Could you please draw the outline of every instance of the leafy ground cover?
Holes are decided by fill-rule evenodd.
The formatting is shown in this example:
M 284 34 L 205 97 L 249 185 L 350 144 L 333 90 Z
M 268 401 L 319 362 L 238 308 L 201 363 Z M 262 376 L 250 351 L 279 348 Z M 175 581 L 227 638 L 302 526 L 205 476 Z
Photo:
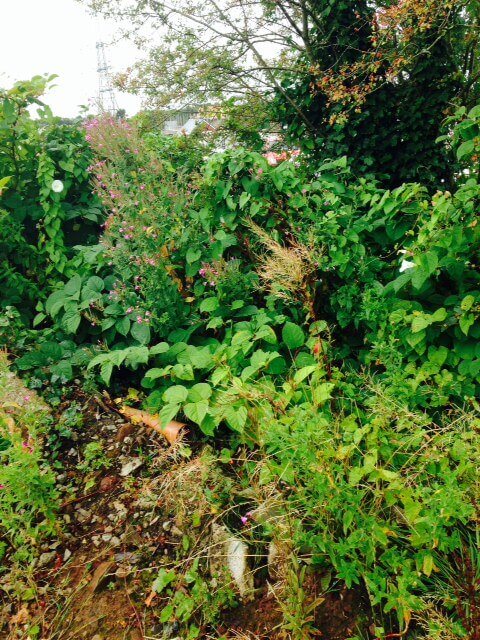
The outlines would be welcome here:
M 2 205 L 7 239 L 17 196 L 39 180 L 38 147 L 48 156 L 50 172 L 40 194 L 52 204 L 39 215 L 29 210 L 15 226 L 18 244 L 36 257 L 31 265 L 18 260 L 19 252 L 5 254 L 1 278 L 26 285 L 5 290 L 2 337 L 27 388 L 40 391 L 51 409 L 4 399 L 0 512 L 4 560 L 2 583 L 9 631 L 25 637 L 141 637 L 238 637 L 362 639 L 416 638 L 477 640 L 480 627 L 478 529 L 479 386 L 480 382 L 478 233 L 480 109 L 461 109 L 446 122 L 442 141 L 462 165 L 452 188 L 433 191 L 423 183 L 407 183 L 388 190 L 373 177 L 359 177 L 345 156 L 316 164 L 293 148 L 261 153 L 237 146 L 219 153 L 206 153 L 204 143 L 167 141 L 144 123 L 111 117 L 89 118 L 62 128 L 44 109 L 41 122 L 31 120 L 27 107 L 40 91 L 36 83 L 14 87 L 3 103 Z M 76 244 L 64 241 L 71 209 L 82 219 Z M 68 146 L 73 165 L 58 152 Z M 2 360 L 2 378 L 13 380 Z

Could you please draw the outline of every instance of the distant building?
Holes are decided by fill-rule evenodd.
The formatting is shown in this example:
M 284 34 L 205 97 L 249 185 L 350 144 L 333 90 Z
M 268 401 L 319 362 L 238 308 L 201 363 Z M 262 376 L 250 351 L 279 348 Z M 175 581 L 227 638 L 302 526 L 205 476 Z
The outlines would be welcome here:
M 201 115 L 201 110 L 197 107 L 191 107 L 169 112 L 163 126 L 163 133 L 170 136 L 177 135 L 190 135 L 197 125 L 204 125 L 207 130 L 214 131 L 218 128 L 219 122 L 218 120 L 207 118 Z

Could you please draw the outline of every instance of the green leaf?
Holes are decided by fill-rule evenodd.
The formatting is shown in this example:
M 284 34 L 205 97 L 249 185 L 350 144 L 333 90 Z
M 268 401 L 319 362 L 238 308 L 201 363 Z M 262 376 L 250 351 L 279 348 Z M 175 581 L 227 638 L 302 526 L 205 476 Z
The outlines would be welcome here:
M 210 385 L 206 383 L 196 383 L 188 392 L 188 401 L 194 403 L 199 402 L 203 400 L 207 401 L 212 395 L 212 390 Z
M 235 431 L 241 433 L 246 425 L 248 414 L 246 407 L 242 406 L 236 407 L 230 406 L 225 409 L 224 413 L 224 417 L 230 427 Z
M 460 160 L 466 155 L 470 155 L 473 151 L 475 147 L 475 142 L 472 138 L 472 140 L 468 140 L 464 142 L 458 147 L 457 152 L 457 159 Z
M 67 296 L 73 296 L 80 293 L 81 288 L 82 284 L 82 279 L 80 275 L 75 275 L 67 282 L 64 288 L 64 291 Z
M 459 320 L 459 325 L 462 331 L 465 335 L 468 335 L 470 328 L 475 322 L 475 317 L 473 314 L 469 313 L 470 314 L 463 315 Z
M 217 422 L 213 416 L 207 413 L 204 419 L 199 426 L 201 430 L 205 435 L 209 436 L 213 436 L 218 425 Z
M 102 332 L 104 332 L 111 328 L 115 323 L 115 319 L 110 317 L 111 318 L 104 318 L 106 319 L 102 320 L 101 325 Z
M 111 377 L 113 370 L 113 363 L 109 361 L 106 361 L 101 364 L 100 373 L 101 378 L 105 383 L 107 386 L 110 382 Z
M 432 555 L 430 554 L 426 554 L 423 560 L 422 571 L 428 578 L 430 576 L 434 568 L 434 560 Z
M 317 370 L 318 366 L 316 365 L 309 365 L 311 366 L 306 366 L 302 368 L 297 371 L 296 372 L 294 376 L 294 382 L 297 384 L 301 383 L 301 382 L 315 371 Z
M 216 386 L 222 381 L 226 378 L 227 378 L 230 372 L 230 370 L 226 367 L 220 367 L 216 369 L 215 369 L 211 376 L 211 381 L 214 386 Z
M 472 295 L 468 295 L 463 298 L 463 299 L 460 306 L 462 311 L 469 311 L 475 302 L 475 297 Z
M 240 209 L 243 209 L 248 201 L 250 200 L 251 196 L 251 194 L 247 192 L 243 192 L 240 196 L 239 203 Z
M 217 298 L 215 297 L 209 297 L 211 298 L 204 299 L 201 303 L 199 308 L 201 313 L 211 312 L 215 311 L 219 306 L 219 302 Z
M 152 589 L 156 594 L 162 593 L 163 590 L 176 579 L 175 571 L 167 571 L 163 568 L 161 568 L 158 573 L 157 578 L 153 581 L 152 585 Z
M 131 327 L 131 333 L 132 337 L 140 343 L 146 345 L 150 340 L 150 329 L 148 325 L 143 323 L 134 322 Z
M 413 320 L 411 325 L 411 329 L 412 333 L 417 333 L 423 330 L 428 327 L 431 323 L 430 319 L 423 316 L 416 316 Z
M 75 334 L 80 324 L 81 320 L 81 316 L 77 310 L 66 311 L 62 318 L 62 325 L 68 333 Z
M 33 320 L 33 327 L 36 327 L 47 317 L 45 313 L 37 313 Z
M 185 386 L 181 385 L 175 385 L 164 391 L 163 398 L 166 403 L 171 404 L 180 404 L 186 401 L 188 396 L 188 390 Z
M 95 276 L 91 276 L 87 281 L 85 286 L 87 288 L 97 292 L 101 292 L 103 290 L 104 286 L 104 282 L 101 277 Z
M 350 485 L 357 485 L 364 476 L 366 474 L 366 470 L 362 467 L 353 467 L 350 471 L 348 481 Z
M 291 322 L 287 322 L 284 326 L 282 330 L 282 339 L 286 346 L 290 349 L 296 349 L 302 346 L 305 342 L 305 336 L 303 331 L 301 327 Z
M 200 250 L 192 248 L 189 248 L 186 254 L 186 260 L 188 264 L 191 264 L 195 262 L 200 259 L 201 255 L 202 255 Z
M 312 390 L 312 398 L 315 405 L 319 406 L 323 404 L 331 398 L 333 390 L 336 384 L 326 382 L 319 385 Z
M 176 417 L 180 409 L 180 406 L 175 404 L 167 404 L 159 411 L 160 425 L 163 429 Z
M 431 322 L 443 322 L 447 317 L 447 312 L 445 308 L 442 307 L 438 309 L 431 315 Z
M 123 316 L 125 317 L 118 319 L 115 323 L 115 327 L 118 332 L 119 333 L 124 336 L 128 335 L 130 328 L 131 324 L 130 320 L 127 316 Z
M 150 347 L 150 355 L 155 356 L 153 355 L 158 355 L 164 353 L 168 351 L 170 347 L 168 343 L 166 342 L 162 342 Z
M 59 312 L 63 307 L 67 299 L 64 290 L 60 290 L 52 293 L 48 298 L 46 302 L 45 308 L 47 313 L 54 318 Z
M 197 424 L 200 425 L 204 419 L 207 413 L 209 406 L 208 402 L 204 401 L 196 402 L 187 403 L 183 408 L 184 413 L 188 419 Z
M 124 350 L 125 357 L 124 361 L 126 365 L 135 369 L 141 364 L 147 364 L 149 357 L 149 349 L 145 346 L 132 346 Z

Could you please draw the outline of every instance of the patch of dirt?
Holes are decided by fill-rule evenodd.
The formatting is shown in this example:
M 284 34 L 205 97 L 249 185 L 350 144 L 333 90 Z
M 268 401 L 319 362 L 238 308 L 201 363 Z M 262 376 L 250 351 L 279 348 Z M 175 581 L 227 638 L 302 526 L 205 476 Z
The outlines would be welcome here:
M 65 410 L 82 414 L 77 426 L 53 444 L 54 455 L 51 462 L 57 470 L 57 486 L 61 496 L 59 539 L 45 542 L 39 551 L 39 560 L 30 577 L 5 573 L 0 579 L 0 637 L 6 640 L 162 640 L 169 637 L 183 638 L 175 624 L 161 624 L 162 598 L 151 599 L 151 585 L 160 567 L 174 563 L 181 544 L 180 528 L 191 527 L 192 513 L 197 510 L 208 515 L 201 528 L 208 529 L 215 516 L 202 490 L 202 480 L 208 476 L 208 490 L 213 496 L 219 487 L 228 493 L 231 485 L 215 476 L 209 464 L 213 454 L 206 449 L 188 459 L 176 458 L 179 449 L 168 447 L 164 439 L 148 428 L 131 424 L 104 403 L 96 401 L 77 390 L 76 394 L 57 409 L 59 422 Z M 275 596 L 264 580 L 258 578 L 255 599 L 224 612 L 214 635 L 202 630 L 200 638 L 224 638 L 273 640 L 288 637 L 282 629 L 282 614 Z M 353 634 L 356 620 L 361 614 L 361 598 L 357 592 L 329 593 L 315 613 L 315 624 L 325 640 L 344 640 Z M 92 442 L 99 445 L 101 465 L 96 469 L 96 462 L 85 465 L 85 452 Z M 1 590 L 7 581 L 18 585 L 8 592 Z M 306 586 L 315 594 L 317 590 L 313 583 Z
M 243 605 L 235 609 L 225 612 L 222 624 L 219 630 L 228 636 L 233 637 L 236 633 L 240 638 L 242 633 L 247 638 L 252 636 L 261 640 L 275 640 L 281 637 L 281 631 L 282 615 L 274 596 L 268 592 L 268 588 L 263 588 L 254 600 Z

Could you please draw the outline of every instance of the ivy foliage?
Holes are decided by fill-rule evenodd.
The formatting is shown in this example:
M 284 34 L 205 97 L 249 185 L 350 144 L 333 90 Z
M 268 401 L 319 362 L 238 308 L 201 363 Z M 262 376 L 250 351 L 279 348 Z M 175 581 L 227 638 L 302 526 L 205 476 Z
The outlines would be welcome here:
M 456 100 L 473 106 L 478 98 L 478 72 L 478 54 L 471 42 L 477 32 L 477 4 L 461 2 L 400 3 L 335 1 L 326 0 L 314 3 L 315 24 L 311 31 L 313 43 L 308 51 L 299 54 L 297 69 L 285 74 L 274 102 L 274 116 L 284 125 L 291 140 L 321 160 L 345 154 L 351 159 L 356 175 L 374 175 L 388 186 L 398 186 L 404 182 L 417 181 L 439 188 L 443 183 L 451 186 L 455 169 L 454 159 L 447 147 L 440 147 L 435 142 L 441 131 L 442 123 Z

